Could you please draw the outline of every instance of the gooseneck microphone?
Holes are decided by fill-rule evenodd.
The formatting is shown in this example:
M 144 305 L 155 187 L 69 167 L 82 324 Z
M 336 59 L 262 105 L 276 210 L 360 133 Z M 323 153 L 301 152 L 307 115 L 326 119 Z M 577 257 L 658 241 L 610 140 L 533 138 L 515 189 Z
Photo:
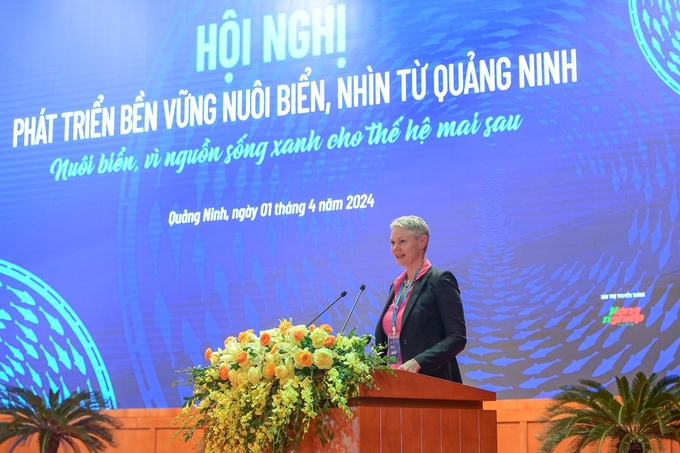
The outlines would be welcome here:
M 362 284 L 360 288 L 360 290 L 353 304 L 349 313 L 341 330 L 340 333 L 344 333 L 344 331 L 351 316 L 363 291 L 365 290 L 366 286 Z
M 346 296 L 348 292 L 344 291 L 338 296 L 338 297 L 321 312 L 311 321 L 305 326 L 308 327 L 336 303 L 342 298 Z

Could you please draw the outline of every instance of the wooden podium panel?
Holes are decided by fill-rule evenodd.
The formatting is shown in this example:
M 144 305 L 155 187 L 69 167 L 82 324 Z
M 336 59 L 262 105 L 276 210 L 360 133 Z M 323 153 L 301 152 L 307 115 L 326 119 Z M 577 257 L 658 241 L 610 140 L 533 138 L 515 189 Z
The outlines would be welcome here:
M 334 422 L 335 439 L 324 447 L 311 431 L 295 451 L 299 453 L 313 453 L 322 451 L 330 453 L 381 452 L 473 453 L 497 453 L 496 424 L 495 411 L 480 411 L 468 409 L 436 408 L 362 407 L 352 409 L 354 416 L 353 420 L 347 420 L 345 414 L 336 409 L 331 410 L 328 419 Z
M 495 393 L 413 373 L 397 370 L 397 376 L 381 374 L 375 376 L 377 389 L 361 388 L 359 397 L 349 400 L 354 417 L 350 420 L 338 409 L 331 410 L 327 416 L 335 434 L 335 440 L 324 447 L 311 431 L 296 451 L 302 453 L 310 453 L 322 451 L 330 453 L 420 452 L 429 453 L 497 453 L 496 411 L 483 409 L 483 401 L 495 401 Z

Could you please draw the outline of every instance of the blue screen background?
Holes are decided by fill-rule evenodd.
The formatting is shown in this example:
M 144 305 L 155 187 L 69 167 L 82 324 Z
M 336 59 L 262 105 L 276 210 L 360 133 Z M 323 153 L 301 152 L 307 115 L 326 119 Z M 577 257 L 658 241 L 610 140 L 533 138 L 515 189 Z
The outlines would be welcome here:
M 680 35 L 675 6 L 665 1 L 460 2 L 420 1 L 231 2 L 228 6 L 205 2 L 24 2 L 6 6 L 1 18 L 0 129 L 0 386 L 21 385 L 36 390 L 90 388 L 101 390 L 119 407 L 178 407 L 188 388 L 172 387 L 182 369 L 202 363 L 204 350 L 243 330 L 271 328 L 283 317 L 305 324 L 345 289 L 350 294 L 320 319 L 340 328 L 362 283 L 368 287 L 348 325 L 372 334 L 392 282 L 401 272 L 389 250 L 389 223 L 402 214 L 422 216 L 432 229 L 428 257 L 435 266 L 453 271 L 460 283 L 468 328 L 468 346 L 459 357 L 466 384 L 499 392 L 499 398 L 547 397 L 561 386 L 589 376 L 610 383 L 615 375 L 639 372 L 680 373 L 677 336 L 679 248 L 677 178 Z M 329 53 L 322 42 L 320 55 L 291 56 L 301 41 L 285 41 L 286 58 L 264 62 L 263 19 L 328 8 L 345 11 L 343 51 L 337 35 Z M 198 27 L 235 21 L 243 31 L 245 19 L 251 19 L 250 61 L 210 70 L 197 71 Z M 511 86 L 477 93 L 470 77 L 468 93 L 437 99 L 433 77 L 438 64 L 467 70 L 506 57 Z M 576 69 L 557 83 L 520 87 L 519 58 L 575 49 Z M 277 85 L 301 83 L 324 82 L 329 111 L 277 116 Z M 92 110 L 96 103 L 117 113 L 113 136 L 65 141 L 63 112 Z M 215 94 L 218 119 L 212 124 L 166 127 L 162 101 Z M 390 101 L 338 109 L 338 78 L 390 76 Z M 165 165 L 167 152 L 234 146 L 243 141 L 268 147 L 263 160 L 245 157 L 179 166 Z M 271 88 L 271 116 L 223 122 L 223 92 L 256 89 Z M 124 135 L 120 133 L 121 106 L 137 103 L 158 101 L 158 129 Z M 22 134 L 14 147 L 17 120 L 39 119 L 55 113 L 52 143 L 25 144 Z M 232 210 L 287 202 L 306 204 L 305 214 L 260 216 L 239 222 Z M 57 159 L 79 163 L 93 155 L 93 173 L 57 181 L 50 170 Z M 170 214 L 226 208 L 230 220 L 170 225 Z M 274 142 L 311 136 L 324 139 L 318 150 L 274 155 Z M 100 156 L 136 157 L 138 170 L 99 173 Z M 481 122 L 478 132 L 459 136 L 437 136 L 443 122 L 474 120 Z M 369 144 L 367 127 L 375 123 L 401 131 L 395 143 Z M 330 148 L 328 139 L 342 130 L 366 135 L 358 146 Z M 487 118 L 511 117 L 518 127 L 484 136 Z M 639 309 L 642 320 L 611 324 L 608 319 L 618 307 Z M 343 209 L 312 213 L 308 204 L 342 199 Z M 422 100 L 413 97 L 411 70 L 419 77 L 423 68 L 426 84 Z M 364 194 L 374 202 L 359 209 L 346 209 L 349 196 Z M 423 140 L 407 139 L 409 127 L 432 127 Z M 158 167 L 143 168 L 148 155 L 161 155 Z M 400 70 L 406 70 L 407 98 L 402 100 Z M 224 61 L 235 56 L 231 47 L 222 49 Z

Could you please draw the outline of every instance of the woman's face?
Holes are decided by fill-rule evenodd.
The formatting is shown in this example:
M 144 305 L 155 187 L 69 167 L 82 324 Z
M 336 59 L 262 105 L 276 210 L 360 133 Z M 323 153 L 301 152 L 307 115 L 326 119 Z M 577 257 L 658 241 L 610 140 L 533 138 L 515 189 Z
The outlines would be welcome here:
M 424 255 L 424 251 L 427 241 L 427 236 L 422 236 L 416 239 L 415 235 L 408 230 L 400 227 L 393 227 L 390 239 L 392 252 L 395 257 L 398 264 L 406 268 L 411 264 L 420 261 Z

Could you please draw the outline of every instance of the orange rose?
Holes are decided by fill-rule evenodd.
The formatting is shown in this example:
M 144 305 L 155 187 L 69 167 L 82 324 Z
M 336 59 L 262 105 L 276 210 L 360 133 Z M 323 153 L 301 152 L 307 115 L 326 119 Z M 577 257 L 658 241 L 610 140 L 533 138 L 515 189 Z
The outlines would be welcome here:
M 313 363 L 313 358 L 312 354 L 308 351 L 305 351 L 300 357 L 301 364 L 305 367 L 310 367 Z
M 272 362 L 268 362 L 265 367 L 264 372 L 264 374 L 266 378 L 272 378 L 275 376 L 276 372 L 276 364 Z
M 336 338 L 336 337 L 332 335 L 328 335 L 323 341 L 323 345 L 328 348 L 330 348 L 335 344 Z
M 311 366 L 313 363 L 313 358 L 312 354 L 308 351 L 303 349 L 298 349 L 294 354 L 294 360 L 297 365 L 304 368 Z
M 327 332 L 327 333 L 331 333 L 333 330 L 331 326 L 327 324 L 323 324 L 319 327 L 321 328 Z
M 268 346 L 271 340 L 271 336 L 269 333 L 265 332 L 264 331 L 260 337 L 259 341 L 262 346 Z
M 248 356 L 247 352 L 245 351 L 241 351 L 238 353 L 237 360 L 239 364 L 243 363 L 247 360 Z
M 312 332 L 317 328 L 314 324 L 311 324 L 308 329 L 311 333 Z
M 298 342 L 301 341 L 304 337 L 306 333 L 305 331 L 301 330 L 296 330 L 293 335 L 294 339 Z
M 211 348 L 207 348 L 205 352 L 205 359 L 210 361 L 212 353 L 213 352 Z
M 225 365 L 221 365 L 219 369 L 219 375 L 222 380 L 227 380 L 229 376 L 229 370 L 227 366 Z
M 229 336 L 228 338 L 224 340 L 224 345 L 226 346 L 230 341 L 234 340 L 234 337 L 233 336 Z

